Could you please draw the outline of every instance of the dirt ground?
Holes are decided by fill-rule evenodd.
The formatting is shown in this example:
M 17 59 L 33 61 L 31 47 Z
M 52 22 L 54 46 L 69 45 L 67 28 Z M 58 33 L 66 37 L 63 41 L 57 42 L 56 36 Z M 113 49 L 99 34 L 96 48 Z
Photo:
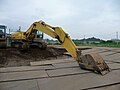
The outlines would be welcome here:
M 4 68 L 0 68 L 0 90 L 32 90 L 30 89 L 39 90 L 65 90 L 120 90 L 120 77 L 119 79 L 120 73 L 120 49 L 118 48 L 97 47 L 90 47 L 93 49 L 89 49 L 84 47 L 78 47 L 82 52 L 83 54 L 95 52 L 98 52 L 103 58 L 112 71 L 107 74 L 103 76 L 100 75 L 87 70 L 83 70 L 79 67 L 77 62 L 74 62 L 74 61 L 70 56 L 64 55 L 64 51 L 67 55 L 68 54 L 64 48 L 60 46 L 52 46 L 54 47 L 49 47 L 45 50 L 35 49 L 31 49 L 27 51 L 21 51 L 13 49 L 9 49 L 3 50 L 0 51 L 0 57 L 1 65 Z M 40 65 L 29 66 L 29 62 L 34 62 L 36 59 L 36 61 L 45 60 L 53 60 L 54 62 L 51 61 L 51 64 L 47 64 L 47 65 L 43 63 L 45 65 L 39 66 Z M 69 62 L 61 62 L 57 61 L 61 59 L 58 58 L 66 58 L 62 60 L 68 61 Z M 19 67 L 13 67 L 15 66 L 21 66 Z M 89 50 L 84 50 L 87 49 Z M 56 62 L 58 63 L 53 63 Z M 12 67 L 7 67 L 10 66 Z
M 68 56 L 64 55 L 64 51 L 65 52 L 67 51 L 64 49 L 59 49 L 51 47 L 49 47 L 45 50 L 42 50 L 38 48 L 31 49 L 24 51 L 23 51 L 16 49 L 11 48 L 7 49 L 0 49 L 0 67 L 20 66 L 28 66 L 31 61 L 38 61 L 45 60 L 49 60 L 53 59 L 51 60 L 58 58 L 66 58 L 71 56 Z
M 8 67 L 23 66 L 28 66 L 31 64 L 29 63 L 35 61 L 50 60 L 59 59 L 63 59 L 71 57 L 70 55 L 67 55 L 63 53 L 68 52 L 63 48 L 61 48 L 48 46 L 46 50 L 44 50 L 37 48 L 33 48 L 26 50 L 21 50 L 13 48 L 1 49 L 0 50 L 0 67 Z M 80 48 L 78 49 L 83 50 L 89 49 L 91 48 Z

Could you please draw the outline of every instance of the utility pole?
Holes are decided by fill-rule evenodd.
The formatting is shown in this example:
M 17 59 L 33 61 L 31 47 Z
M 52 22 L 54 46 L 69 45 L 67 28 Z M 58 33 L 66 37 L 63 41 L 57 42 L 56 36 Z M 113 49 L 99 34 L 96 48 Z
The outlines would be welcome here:
M 10 35 L 10 31 L 11 31 L 9 28 L 9 33 Z
M 84 41 L 83 41 L 85 45 L 85 34 L 84 36 Z
M 118 46 L 118 40 L 119 40 L 118 36 L 118 32 L 116 32 L 116 34 L 117 44 Z
M 116 32 L 116 38 L 118 41 L 118 32 Z
M 84 34 L 84 38 L 85 40 L 85 36 Z
M 21 27 L 20 25 L 18 31 L 21 31 Z

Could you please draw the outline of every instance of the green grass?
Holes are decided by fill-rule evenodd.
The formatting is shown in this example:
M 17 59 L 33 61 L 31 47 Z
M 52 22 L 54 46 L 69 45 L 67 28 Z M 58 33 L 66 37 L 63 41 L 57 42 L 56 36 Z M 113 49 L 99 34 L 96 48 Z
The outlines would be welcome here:
M 78 46 L 92 46 L 103 47 L 107 47 L 120 48 L 120 41 L 119 43 L 113 42 L 108 42 L 94 43 L 81 43 L 77 41 L 74 41 L 74 43 Z M 49 45 L 60 45 L 60 43 L 58 42 L 54 42 L 56 43 L 46 43 Z
M 120 48 L 120 43 L 116 44 L 118 43 L 98 43 L 100 44 L 92 43 L 87 43 L 89 44 L 85 43 L 86 44 L 82 43 L 76 43 L 77 46 L 92 46 L 105 47 L 109 47 Z

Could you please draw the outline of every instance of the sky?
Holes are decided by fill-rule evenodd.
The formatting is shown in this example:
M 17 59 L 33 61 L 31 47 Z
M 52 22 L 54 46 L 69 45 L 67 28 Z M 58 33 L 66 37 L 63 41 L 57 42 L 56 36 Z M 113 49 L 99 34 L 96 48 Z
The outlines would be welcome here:
M 94 37 L 106 40 L 109 39 L 115 39 L 116 37 L 116 32 L 118 32 L 119 33 L 119 37 L 120 39 L 120 0 L 0 0 L 0 24 L 4 24 L 5 25 L 12 31 L 16 31 L 19 27 L 20 25 L 22 31 L 26 31 L 30 26 L 33 23 L 41 20 L 52 26 L 62 27 L 64 31 L 68 33 L 70 37 L 74 39 L 78 39 Z M 51 38 L 46 35 L 45 34 L 45 38 Z

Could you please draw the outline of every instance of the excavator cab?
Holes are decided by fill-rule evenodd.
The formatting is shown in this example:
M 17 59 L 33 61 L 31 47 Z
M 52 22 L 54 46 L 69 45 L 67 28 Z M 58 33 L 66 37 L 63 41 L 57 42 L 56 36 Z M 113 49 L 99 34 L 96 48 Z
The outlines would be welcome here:
M 43 39 L 44 34 L 42 33 L 44 32 L 38 31 L 36 33 L 35 39 L 41 39 L 39 40 Z
M 41 49 L 46 49 L 47 47 L 47 45 L 44 39 L 43 40 L 44 34 L 44 33 L 40 31 L 36 31 L 35 34 L 35 36 L 31 44 L 30 45 L 31 48 L 39 47 Z

